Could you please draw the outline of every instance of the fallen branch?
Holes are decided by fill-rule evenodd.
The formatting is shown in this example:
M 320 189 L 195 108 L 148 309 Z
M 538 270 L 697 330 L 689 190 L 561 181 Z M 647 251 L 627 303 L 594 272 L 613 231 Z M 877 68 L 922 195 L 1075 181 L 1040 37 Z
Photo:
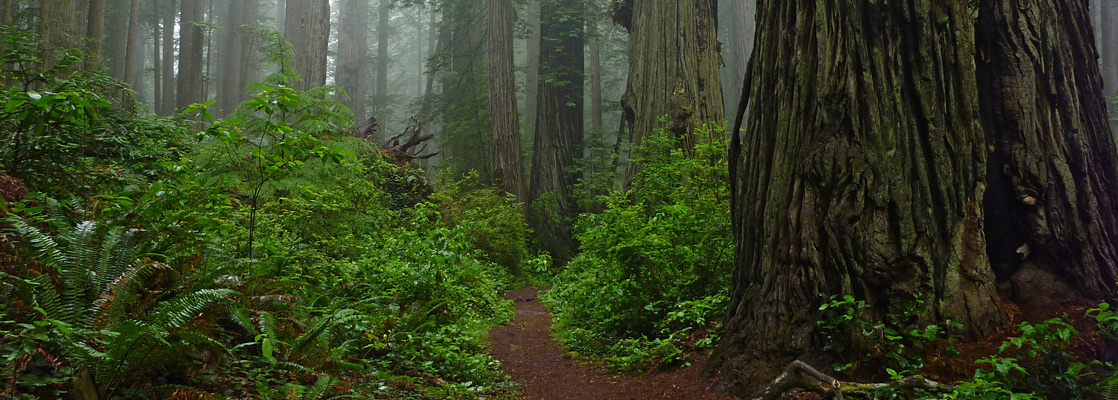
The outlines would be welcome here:
M 381 147 L 383 151 L 393 156 L 408 159 L 417 160 L 428 159 L 438 154 L 437 152 L 424 155 L 420 155 L 426 148 L 426 142 L 434 138 L 434 135 L 422 135 L 422 124 L 419 119 L 413 118 L 414 124 L 405 129 L 404 131 L 390 139 Z M 420 145 L 424 145 L 414 154 L 410 151 Z M 400 144 L 400 138 L 410 134 L 404 142 Z
M 951 386 L 941 384 L 918 375 L 909 376 L 895 381 L 882 383 L 861 383 L 840 381 L 821 372 L 802 361 L 796 360 L 789 364 L 780 375 L 765 387 L 759 394 L 755 396 L 753 400 L 772 400 L 779 399 L 781 395 L 791 389 L 799 388 L 815 392 L 834 395 L 837 399 L 842 400 L 844 393 L 862 392 L 888 388 L 938 390 L 948 390 Z

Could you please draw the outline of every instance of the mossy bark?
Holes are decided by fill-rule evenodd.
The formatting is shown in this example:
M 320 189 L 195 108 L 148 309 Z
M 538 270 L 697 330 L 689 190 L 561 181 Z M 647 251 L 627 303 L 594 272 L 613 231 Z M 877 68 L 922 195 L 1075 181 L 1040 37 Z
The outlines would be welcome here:
M 994 287 L 998 279 L 1008 280 L 1020 269 L 1029 265 L 1066 281 L 1071 296 L 1102 298 L 1114 295 L 1118 158 L 1106 127 L 1106 113 L 1086 2 L 1071 0 L 995 0 L 979 2 L 920 0 L 843 2 L 798 0 L 760 3 L 760 37 L 749 68 L 731 149 L 734 233 L 737 244 L 734 284 L 724 340 L 711 363 L 722 372 L 724 386 L 740 396 L 779 373 L 779 367 L 796 358 L 821 359 L 814 328 L 821 294 L 851 295 L 867 302 L 874 317 L 883 317 L 920 293 L 929 309 L 921 323 L 961 322 L 970 337 L 979 337 L 1004 321 L 1003 298 Z

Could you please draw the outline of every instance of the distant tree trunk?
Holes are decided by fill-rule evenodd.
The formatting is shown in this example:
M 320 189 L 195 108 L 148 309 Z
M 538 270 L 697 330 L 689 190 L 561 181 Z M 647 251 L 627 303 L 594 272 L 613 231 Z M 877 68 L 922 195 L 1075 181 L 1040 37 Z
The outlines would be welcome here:
M 491 143 L 493 178 L 499 188 L 515 196 L 520 201 L 524 200 L 525 194 L 523 178 L 521 152 L 520 129 L 516 95 L 516 83 L 513 54 L 514 26 L 515 21 L 513 0 L 489 0 L 489 101 L 491 113 Z
M 368 76 L 368 41 L 369 19 L 369 0 L 343 0 L 340 5 L 338 37 L 338 45 L 337 68 L 335 79 L 339 87 L 345 90 L 350 97 L 346 104 L 353 112 L 355 122 L 360 123 L 366 121 L 366 83 Z
M 534 138 L 538 109 L 539 73 L 540 65 L 539 61 L 541 40 L 540 33 L 540 22 L 541 0 L 528 0 L 527 28 L 529 32 L 526 39 L 527 59 L 525 97 L 525 121 L 529 136 Z
M 11 25 L 14 20 L 14 15 L 16 11 L 16 5 L 15 0 L 4 0 L 0 4 L 3 8 L 0 11 L 0 25 Z
M 292 44 L 294 51 L 294 67 L 303 80 L 303 84 L 296 84 L 295 87 L 302 90 L 308 90 L 324 86 L 326 82 L 326 73 L 330 26 L 330 12 L 329 0 L 287 0 L 284 36 Z
M 162 74 L 163 61 L 161 55 L 162 30 L 160 25 L 159 0 L 152 0 L 151 3 L 152 18 L 151 22 L 153 38 L 153 43 L 152 47 L 153 53 L 153 109 L 157 115 L 164 115 L 164 111 L 162 102 L 163 96 L 162 92 L 163 86 L 163 72 Z
M 276 0 L 276 19 L 275 17 L 276 25 L 276 29 L 279 33 L 284 34 L 286 26 L 286 18 L 287 0 Z
M 722 72 L 724 107 L 728 116 L 732 115 L 737 108 L 742 92 L 742 85 L 746 70 L 746 66 L 753 49 L 753 38 L 756 28 L 755 22 L 756 4 L 757 0 L 720 0 L 719 19 L 720 40 L 724 43 L 722 50 L 724 65 Z
M 214 9 L 214 0 L 208 0 L 208 10 L 205 14 L 204 20 L 206 21 L 204 35 L 205 39 L 205 48 L 203 82 L 203 90 L 204 98 L 209 98 L 211 86 L 210 84 L 213 77 L 211 68 L 213 59 L 214 45 L 214 22 L 215 18 Z
M 530 207 L 529 222 L 535 231 L 540 244 L 561 264 L 572 258 L 578 246 L 572 234 L 573 219 L 578 213 L 578 207 L 571 195 L 572 188 L 579 176 L 571 170 L 577 157 L 581 156 L 584 121 L 583 113 L 584 69 L 585 62 L 583 26 L 585 9 L 580 0 L 547 0 L 541 7 L 540 75 L 548 77 L 540 81 L 538 99 L 538 115 L 536 123 L 529 200 Z
M 128 24 L 128 31 L 125 44 L 125 60 L 123 74 L 126 83 L 134 87 L 137 83 L 135 71 L 135 66 L 139 46 L 138 41 L 139 34 L 141 27 L 139 20 L 140 0 L 131 0 Z
M 590 87 L 591 109 L 590 115 L 591 119 L 590 128 L 600 135 L 604 125 L 604 120 L 602 98 L 602 77 L 601 54 L 601 38 L 599 37 L 598 22 L 597 16 L 599 11 L 596 5 L 592 2 L 587 2 L 588 11 L 590 12 L 587 19 L 587 34 L 589 38 L 589 62 L 591 83 Z
M 821 340 L 814 332 L 821 295 L 850 295 L 869 304 L 868 317 L 880 320 L 920 294 L 927 309 L 918 323 L 960 322 L 971 338 L 981 338 L 1007 318 L 994 281 L 1008 282 L 1007 297 L 1022 306 L 1082 296 L 1098 299 L 1114 297 L 1117 258 L 1115 237 L 1118 233 L 1118 155 L 1105 127 L 1106 113 L 1085 2 L 1079 0 L 981 1 L 977 19 L 969 3 L 913 0 L 887 5 L 867 0 L 836 8 L 811 0 L 760 2 L 761 30 L 745 83 L 747 98 L 740 107 L 730 151 L 733 228 L 736 242 L 736 267 L 724 339 L 709 365 L 722 371 L 723 384 L 740 397 L 776 374 L 791 359 L 822 361 Z
M 203 82 L 203 65 L 204 49 L 203 34 L 201 25 L 204 21 L 204 5 L 203 0 L 181 0 L 180 35 L 180 51 L 178 61 L 178 71 L 176 105 L 180 111 L 191 104 L 205 102 L 205 97 Z
M 431 64 L 431 58 L 439 51 L 440 47 L 438 24 L 438 13 L 430 9 L 428 36 L 428 46 L 426 60 L 426 64 Z M 427 70 L 426 85 L 424 93 L 430 94 L 434 90 L 435 70 L 433 66 L 429 66 L 425 69 Z
M 381 4 L 379 8 L 379 14 L 377 30 L 378 45 L 377 58 L 377 69 L 376 108 L 378 113 L 383 113 L 387 106 L 388 100 L 388 69 L 389 59 L 388 52 L 390 24 L 390 0 L 381 0 Z
M 632 138 L 631 148 L 639 146 L 647 136 L 660 126 L 660 118 L 668 116 L 670 131 L 680 139 L 682 148 L 689 149 L 709 138 L 697 137 L 697 128 L 707 124 L 720 124 L 725 120 L 720 75 L 720 61 L 716 30 L 716 0 L 685 0 L 668 2 L 657 0 L 631 0 L 631 19 L 619 14 L 620 21 L 630 34 L 630 66 L 627 90 L 621 101 Z M 630 163 L 625 181 L 631 184 L 637 174 L 639 163 Z
M 1102 74 L 1104 81 L 1105 94 L 1112 95 L 1118 92 L 1118 1 L 1107 0 L 1102 2 L 1101 6 L 1102 20 L 1102 48 L 1100 52 L 1102 56 Z
M 175 57 L 175 35 L 176 11 L 177 7 L 176 0 L 170 0 L 165 2 L 162 11 L 162 25 L 164 33 L 162 47 L 163 60 L 162 65 L 163 69 L 162 76 L 162 97 L 161 101 L 163 112 L 161 115 L 167 116 L 175 112 L 176 108 L 176 96 L 175 92 L 177 79 L 176 78 L 174 69 Z
M 105 0 L 89 0 L 89 6 L 86 36 L 88 40 L 83 69 L 90 71 L 97 69 L 101 64 L 101 50 L 104 33 L 105 11 Z
M 252 54 L 252 34 L 248 29 L 255 25 L 258 12 L 257 6 L 249 2 L 232 0 L 225 3 L 224 12 L 220 16 L 224 21 L 221 31 L 221 51 L 217 59 L 218 65 L 217 80 L 218 94 L 217 99 L 218 115 L 224 116 L 232 113 L 240 102 L 246 99 L 245 87 L 250 80 L 247 64 L 251 64 Z
M 1095 33 L 1095 41 L 1096 48 L 1102 51 L 1102 16 L 1100 0 L 1090 0 L 1091 19 L 1094 33 Z

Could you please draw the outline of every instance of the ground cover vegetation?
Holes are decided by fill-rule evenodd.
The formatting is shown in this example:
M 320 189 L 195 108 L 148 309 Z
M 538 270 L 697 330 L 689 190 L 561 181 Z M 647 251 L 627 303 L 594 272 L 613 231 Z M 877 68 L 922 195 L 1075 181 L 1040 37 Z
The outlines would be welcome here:
M 358 397 L 381 398 L 508 397 L 513 391 L 496 364 L 483 350 L 488 327 L 511 318 L 511 303 L 500 296 L 513 283 L 515 270 L 528 256 L 523 218 L 513 200 L 467 182 L 432 190 L 421 172 L 385 157 L 375 143 L 348 135 L 348 110 L 333 100 L 337 89 L 326 87 L 303 92 L 290 88 L 299 77 L 286 68 L 249 87 L 255 95 L 224 119 L 214 120 L 204 103 L 187 108 L 181 118 L 158 118 L 119 107 L 111 79 L 58 66 L 40 75 L 35 35 L 6 31 L 5 75 L 23 83 L 6 87 L 0 99 L 4 137 L 0 149 L 5 177 L 0 270 L 0 357 L 5 365 L 0 392 L 8 398 L 300 398 Z M 274 62 L 285 64 L 291 51 L 277 43 Z

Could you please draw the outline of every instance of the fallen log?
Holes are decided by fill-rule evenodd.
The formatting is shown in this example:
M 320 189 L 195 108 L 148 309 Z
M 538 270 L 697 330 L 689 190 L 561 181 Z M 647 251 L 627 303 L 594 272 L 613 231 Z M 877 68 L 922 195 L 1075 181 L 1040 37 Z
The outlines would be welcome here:
M 941 384 L 918 375 L 909 376 L 892 382 L 874 383 L 843 382 L 819 371 L 804 362 L 797 360 L 786 366 L 782 373 L 778 376 L 755 396 L 753 400 L 776 400 L 789 390 L 798 388 L 814 392 L 833 395 L 837 400 L 843 400 L 845 394 L 857 392 L 865 392 L 888 388 L 936 390 L 950 390 L 953 386 Z

